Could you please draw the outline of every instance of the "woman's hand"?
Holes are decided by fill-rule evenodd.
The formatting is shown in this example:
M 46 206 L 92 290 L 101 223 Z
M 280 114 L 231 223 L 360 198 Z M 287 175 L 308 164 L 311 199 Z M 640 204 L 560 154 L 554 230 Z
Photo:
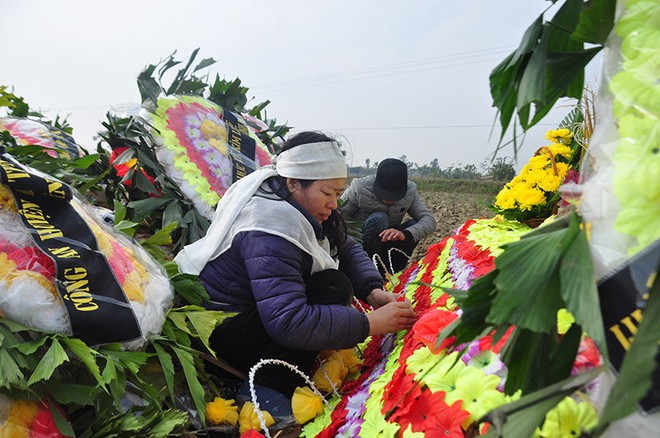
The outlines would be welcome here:
M 388 303 L 397 301 L 397 294 L 387 292 L 380 288 L 376 288 L 371 291 L 366 300 L 369 305 L 375 309 L 376 309 L 385 305 Z
M 416 320 L 416 315 L 412 308 L 410 301 L 398 301 L 390 302 L 375 310 L 367 315 L 369 323 L 369 335 L 374 336 L 411 328 Z

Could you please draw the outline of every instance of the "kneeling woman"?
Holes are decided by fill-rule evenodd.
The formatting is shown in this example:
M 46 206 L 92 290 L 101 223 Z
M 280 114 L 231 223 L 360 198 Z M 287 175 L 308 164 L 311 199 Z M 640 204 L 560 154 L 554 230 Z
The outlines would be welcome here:
M 336 142 L 319 132 L 302 132 L 285 142 L 275 164 L 255 171 L 232 185 L 218 205 L 212 224 L 204 238 L 186 247 L 175 259 L 182 272 L 197 274 L 211 297 L 213 309 L 239 313 L 218 326 L 211 337 L 211 345 L 221 359 L 246 372 L 261 359 L 271 358 L 285 360 L 309 375 L 317 354 L 320 350 L 353 348 L 369 335 L 378 335 L 412 327 L 415 317 L 409 301 L 397 302 L 393 294 L 384 291 L 381 276 L 359 244 L 346 234 L 345 224 L 336 210 L 338 199 L 343 191 L 347 174 L 346 161 Z M 296 387 L 304 384 L 298 375 L 280 367 L 268 366 L 257 372 L 257 382 L 290 397 Z M 353 293 L 376 309 L 366 315 L 347 305 Z

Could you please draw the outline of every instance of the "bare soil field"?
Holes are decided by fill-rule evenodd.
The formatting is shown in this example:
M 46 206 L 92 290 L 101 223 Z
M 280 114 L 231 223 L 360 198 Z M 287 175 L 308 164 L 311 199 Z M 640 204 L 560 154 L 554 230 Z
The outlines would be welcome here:
M 433 214 L 437 222 L 437 227 L 435 232 L 420 242 L 413 255 L 412 261 L 420 260 L 424 255 L 429 246 L 452 234 L 459 227 L 465 223 L 468 219 L 487 218 L 491 218 L 496 214 L 487 207 L 494 201 L 494 195 L 489 194 L 477 193 L 443 192 L 427 190 L 420 190 L 419 193 L 429 209 Z

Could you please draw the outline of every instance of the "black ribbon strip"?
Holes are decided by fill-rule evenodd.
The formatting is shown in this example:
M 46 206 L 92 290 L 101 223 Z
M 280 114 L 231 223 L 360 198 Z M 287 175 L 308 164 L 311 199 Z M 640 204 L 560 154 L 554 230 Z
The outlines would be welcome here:
M 256 141 L 249 135 L 248 127 L 237 119 L 233 113 L 225 108 L 223 108 L 223 114 L 228 133 L 229 154 L 232 160 L 232 183 L 246 175 L 256 170 Z
M 56 268 L 56 287 L 69 315 L 74 336 L 91 345 L 128 341 L 142 337 L 141 329 L 123 290 L 114 275 L 106 258 L 98 249 L 96 238 L 87 224 L 70 203 L 72 190 L 63 183 L 36 174 L 7 155 L 1 155 L 0 160 L 0 181 L 12 190 L 22 221 L 30 231 L 36 245 L 53 260 Z
M 650 291 L 650 280 L 657 274 L 656 270 L 660 259 L 660 239 L 638 254 L 612 273 L 599 281 L 598 287 L 600 303 L 606 334 L 606 339 L 610 362 L 615 370 L 619 371 L 626 353 L 641 321 L 647 296 Z M 660 358 L 656 355 L 656 367 L 653 377 L 653 386 L 640 403 L 641 408 L 647 412 L 656 411 L 660 405 Z

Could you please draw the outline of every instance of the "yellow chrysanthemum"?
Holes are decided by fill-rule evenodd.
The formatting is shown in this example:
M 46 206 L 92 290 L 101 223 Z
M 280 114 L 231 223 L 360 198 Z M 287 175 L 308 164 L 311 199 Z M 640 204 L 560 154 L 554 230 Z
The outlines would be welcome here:
M 297 387 L 292 397 L 292 408 L 293 414 L 299 424 L 304 424 L 316 417 L 323 411 L 323 402 L 322 398 L 308 387 Z
M 562 157 L 568 160 L 571 158 L 573 152 L 571 148 L 564 144 L 558 143 L 554 143 L 548 147 L 551 153 L 556 157 Z
M 573 134 L 568 128 L 561 128 L 563 129 L 550 130 L 545 134 L 545 138 L 550 141 L 554 143 L 562 143 L 568 145 L 572 144 Z
M 501 209 L 510 209 L 515 207 L 515 198 L 512 193 L 511 189 L 505 188 L 499 192 L 496 198 L 495 207 Z
M 13 195 L 11 191 L 8 187 L 3 184 L 0 184 L 0 210 L 17 212 L 17 209 Z
M 533 174 L 548 167 L 551 163 L 549 155 L 543 153 L 533 156 L 525 166 L 526 171 Z
M 538 189 L 534 188 L 525 188 L 519 192 L 517 199 L 520 205 L 520 210 L 524 211 L 529 210 L 534 206 L 544 204 L 546 201 L 546 196 L 544 192 Z
M 556 176 L 551 168 L 549 171 L 543 172 L 538 172 L 537 177 L 536 186 L 540 189 L 546 192 L 555 192 L 559 187 L 563 181 L 563 177 L 558 174 Z
M 537 429 L 537 433 L 539 437 L 547 438 L 562 437 L 578 437 L 582 435 L 582 431 L 593 429 L 598 423 L 598 419 L 596 410 L 592 404 L 586 401 L 578 403 L 571 397 L 566 397 L 554 408 L 547 414 L 542 429 Z
M 210 423 L 215 425 L 224 424 L 228 424 L 234 426 L 238 421 L 238 408 L 235 404 L 235 400 L 232 399 L 226 400 L 220 397 L 216 397 L 212 402 L 208 402 L 205 409 L 206 417 Z
M 239 433 L 242 434 L 249 429 L 260 430 L 262 429 L 257 413 L 252 402 L 246 402 L 242 407 L 238 417 L 239 427 Z M 261 412 L 265 422 L 266 427 L 272 426 L 275 422 L 271 415 L 267 411 L 263 410 Z

